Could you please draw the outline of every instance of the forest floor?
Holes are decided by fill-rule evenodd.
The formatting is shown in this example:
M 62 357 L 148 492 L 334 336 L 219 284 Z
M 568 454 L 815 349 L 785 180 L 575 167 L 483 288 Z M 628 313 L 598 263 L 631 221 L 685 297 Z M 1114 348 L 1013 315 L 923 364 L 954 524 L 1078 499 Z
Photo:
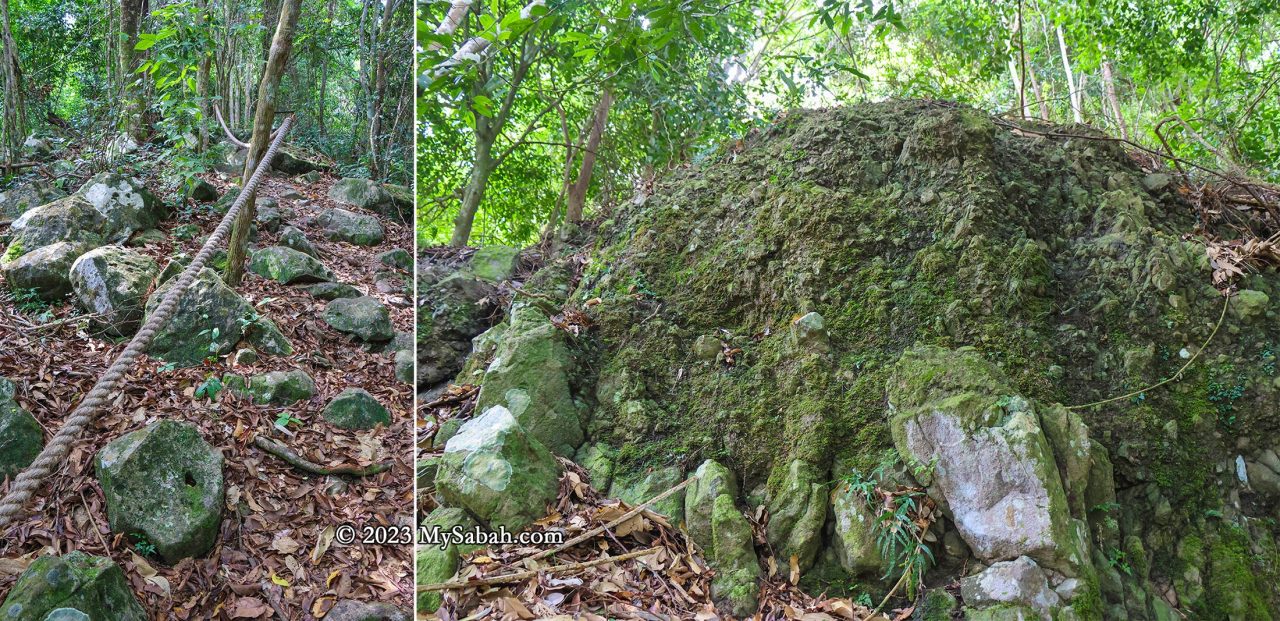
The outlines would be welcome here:
M 327 304 L 294 287 L 248 273 L 236 291 L 279 327 L 295 347 L 291 356 L 265 356 L 251 365 L 234 365 L 230 355 L 191 368 L 168 370 L 147 356 L 129 374 L 107 410 L 72 449 L 65 463 L 28 507 L 28 515 L 0 533 L 0 594 L 8 591 L 21 571 L 38 555 L 76 550 L 109 557 L 122 566 L 140 602 L 154 619 L 303 619 L 323 616 L 338 600 L 351 599 L 410 607 L 413 577 L 410 546 L 344 546 L 332 541 L 339 524 L 408 525 L 413 515 L 411 387 L 396 380 L 391 353 L 374 351 L 326 325 L 319 316 Z M 226 504 L 215 549 L 201 558 L 181 560 L 175 567 L 139 554 L 131 540 L 110 532 L 101 489 L 93 474 L 93 457 L 108 442 L 160 419 L 191 422 L 225 458 Z M 128 339 L 106 340 L 90 332 L 74 304 L 55 306 L 38 319 L 7 296 L 0 303 L 0 374 L 20 385 L 16 402 L 35 416 L 50 436 L 124 347 Z M 380 245 L 365 247 L 327 240 L 307 217 L 336 206 L 327 193 L 337 178 L 327 174 L 311 185 L 298 178 L 272 173 L 258 190 L 259 199 L 270 197 L 299 216 L 287 223 L 305 232 L 335 277 L 385 304 L 397 333 L 413 333 L 413 307 L 402 291 L 381 292 L 375 284 L 379 252 L 413 248 L 411 227 L 380 217 L 387 236 Z M 232 373 L 246 375 L 299 368 L 315 378 L 316 395 L 288 407 L 259 406 L 226 390 L 218 401 L 194 398 L 196 388 L 208 377 Z M 389 410 L 393 424 L 370 431 L 347 431 L 325 423 L 319 414 L 334 395 L 351 386 L 366 389 Z M 137 249 L 162 265 L 175 252 L 195 253 L 222 216 L 196 207 L 162 223 L 163 240 Z M 257 434 L 272 436 L 306 459 L 324 465 L 365 465 L 391 462 L 390 470 L 363 478 L 322 477 L 305 473 L 253 446 Z M 284 412 L 301 421 L 287 438 L 275 430 L 275 420 Z M 202 234 L 179 242 L 172 229 L 185 224 L 198 224 Z M 225 192 L 235 179 L 211 172 L 201 176 Z M 133 171 L 154 191 L 159 185 L 154 170 Z M 262 230 L 258 246 L 274 244 L 277 234 Z M 413 274 L 400 273 L 407 285 Z

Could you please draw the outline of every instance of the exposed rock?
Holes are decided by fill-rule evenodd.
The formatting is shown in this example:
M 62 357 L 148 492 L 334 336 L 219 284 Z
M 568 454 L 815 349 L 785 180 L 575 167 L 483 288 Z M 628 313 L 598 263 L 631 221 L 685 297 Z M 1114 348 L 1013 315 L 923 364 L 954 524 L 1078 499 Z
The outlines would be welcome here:
M 244 387 L 243 392 L 257 404 L 283 406 L 309 399 L 316 394 L 316 386 L 312 377 L 300 369 L 285 371 L 274 371 L 250 377 Z
M 149 617 L 134 596 L 123 571 L 108 558 L 91 556 L 77 550 L 61 556 L 49 555 L 38 557 L 18 578 L 0 608 L 0 613 L 6 621 L 45 621 L 53 610 L 69 608 L 82 612 L 94 620 L 129 621 L 149 621 Z
M 198 225 L 194 224 L 182 224 L 175 227 L 172 231 L 172 235 L 176 240 L 183 241 L 194 239 L 200 235 L 202 231 Z
M 695 341 L 692 350 L 694 357 L 698 360 L 705 362 L 715 362 L 723 350 L 723 345 L 720 339 L 709 335 L 699 335 Z
M 316 259 L 302 252 L 283 246 L 272 246 L 254 251 L 248 266 L 249 270 L 263 277 L 286 284 L 323 282 L 333 280 L 333 273 Z
M 255 223 L 259 229 L 271 232 L 277 232 L 283 223 L 284 217 L 275 199 L 265 198 L 256 201 L 255 210 Z
M 316 172 L 326 172 L 330 169 L 330 165 L 324 162 L 320 156 L 313 154 L 293 145 L 282 145 L 272 163 L 273 169 L 288 175 L 298 175 Z
M 770 482 L 771 493 L 768 505 L 771 516 L 768 533 L 769 541 L 780 558 L 797 557 L 798 565 L 802 571 L 812 566 L 821 540 L 822 530 L 827 514 L 826 475 L 817 471 L 814 466 L 801 460 L 793 460 L 788 465 L 777 484 Z
M 467 270 L 476 277 L 491 282 L 500 282 L 508 279 L 513 275 L 519 253 L 519 249 L 505 246 L 484 246 L 477 249 L 471 258 L 467 266 Z
M 1072 545 L 1070 513 L 1054 458 L 1033 405 L 1016 394 L 1000 371 L 969 348 L 954 351 L 933 347 L 922 347 L 904 352 L 889 386 L 889 404 L 894 442 L 905 461 L 936 466 L 918 476 L 932 498 L 953 515 L 957 529 L 975 555 L 987 563 L 1027 556 L 1070 576 L 1081 559 Z
M 200 364 L 206 357 L 230 353 L 244 335 L 243 320 L 257 316 L 254 308 L 221 280 L 216 273 L 205 267 L 188 288 L 182 292 L 170 320 L 158 330 L 148 350 L 148 354 L 184 367 Z M 151 312 L 177 280 L 173 279 L 156 289 L 147 302 L 147 315 Z
M 0 222 L 16 219 L 29 210 L 67 196 L 65 192 L 53 183 L 42 178 L 39 178 L 0 192 Z
M 164 207 L 138 180 L 111 173 L 102 173 L 90 179 L 74 194 L 27 211 L 12 223 L 13 238 L 5 255 L 11 259 L 37 248 L 61 241 L 79 241 L 98 246 L 108 243 L 125 243 L 134 233 L 155 227 L 165 215 Z
M 390 604 L 380 603 L 370 603 L 353 600 L 340 600 L 324 616 L 325 621 L 410 621 L 410 614 Z
M 185 191 L 185 196 L 190 200 L 198 202 L 211 202 L 217 200 L 219 196 L 217 188 L 212 184 L 204 180 L 197 177 L 191 177 L 187 184 Z
M 192 261 L 193 257 L 185 253 L 177 253 L 169 258 L 156 280 L 157 285 L 162 285 L 174 277 L 179 276 Z
M 447 505 L 464 509 L 492 529 L 503 528 L 517 532 L 547 514 L 547 506 L 556 500 L 562 468 L 551 453 L 539 442 L 525 431 L 510 412 L 503 407 L 495 406 L 462 425 L 458 433 L 447 442 L 436 477 L 436 488 Z
M 22 145 L 22 151 L 28 156 L 34 159 L 44 160 L 50 158 L 53 154 L 53 148 L 49 141 L 33 135 L 26 138 Z
M 711 519 L 713 550 L 711 561 L 717 572 L 712 582 L 712 597 L 728 611 L 739 618 L 750 618 L 757 610 L 761 571 L 754 547 L 754 537 L 751 525 L 736 506 L 731 495 L 722 493 L 715 498 Z
M 70 268 L 69 278 L 79 304 L 85 311 L 99 315 L 90 321 L 95 328 L 115 336 L 128 336 L 139 329 L 143 317 L 147 294 L 160 269 L 153 260 L 146 256 L 117 246 L 105 246 L 90 251 L 78 257 Z
M 834 539 L 831 543 L 842 568 L 853 575 L 873 575 L 878 577 L 884 574 L 885 561 L 878 549 L 876 531 L 877 519 L 869 507 L 865 498 L 846 484 L 839 484 L 831 493 L 832 513 L 834 517 Z
M 0 272 L 11 290 L 32 289 L 42 299 L 50 301 L 61 299 L 73 290 L 69 275 L 72 265 L 77 258 L 89 250 L 89 245 L 77 242 L 58 242 L 34 250 L 6 263 L 0 263 Z
M 319 218 L 319 222 L 324 230 L 324 234 L 328 239 L 347 242 L 358 245 L 367 246 L 377 245 L 383 241 L 385 234 L 383 227 L 376 217 L 356 213 L 342 209 L 335 208 L 325 211 Z
M 132 154 L 140 149 L 140 146 L 134 138 L 126 133 L 120 133 L 109 142 L 106 148 L 107 157 L 109 161 L 114 161 L 124 155 Z
M 712 516 L 714 504 L 717 497 L 725 493 L 735 499 L 739 493 L 738 481 L 734 474 L 715 460 L 708 459 L 701 464 L 693 474 L 698 478 L 686 487 L 683 518 L 690 536 L 706 549 L 711 549 L 712 540 Z
M 680 483 L 684 478 L 682 470 L 677 466 L 653 467 L 649 472 L 615 473 L 608 495 L 621 500 L 633 506 L 639 505 L 655 497 Z M 685 497 L 677 493 L 653 505 L 650 510 L 679 522 L 680 517 L 685 515 Z
M 313 184 L 319 182 L 322 177 L 321 173 L 318 171 L 311 171 L 297 176 L 298 181 L 308 184 Z
M 378 342 L 390 340 L 394 335 L 394 329 L 391 323 L 389 310 L 375 298 L 366 297 L 335 299 L 327 305 L 322 317 L 328 325 L 338 331 L 353 335 L 367 342 Z
M 268 354 L 282 356 L 292 355 L 294 348 L 287 338 L 274 322 L 266 316 L 257 315 L 245 326 L 244 339 L 259 350 Z
M 152 228 L 137 233 L 130 238 L 125 246 L 134 247 L 143 247 L 160 244 L 166 240 L 166 236 L 164 232 L 158 229 Z
M 319 253 L 307 238 L 303 232 L 298 229 L 291 226 L 286 226 L 281 229 L 279 237 L 279 241 L 281 245 L 303 253 L 315 258 L 319 259 Z
M 598 490 L 608 490 L 611 486 L 617 458 L 617 452 L 606 444 L 602 443 L 583 444 L 575 455 L 574 462 L 584 468 L 590 476 L 590 484 Z
M 371 429 L 379 425 L 389 425 L 392 419 L 386 408 L 369 393 L 362 388 L 347 388 L 337 395 L 324 409 L 323 417 L 331 423 L 345 429 Z
M 830 343 L 823 316 L 815 312 L 810 312 L 794 320 L 791 325 L 791 337 L 797 348 L 806 351 L 824 353 L 830 351 Z
M 395 372 L 397 380 L 406 384 L 414 385 L 415 379 L 415 353 L 413 349 L 403 349 L 396 351 L 394 356 Z
M 569 373 L 575 363 L 562 333 L 537 309 L 530 307 L 517 307 L 512 313 L 509 326 L 484 376 L 476 407 L 482 411 L 496 405 L 502 405 L 511 412 L 529 433 L 558 455 L 571 457 L 584 438 L 582 421 L 571 391 Z
M 378 261 L 383 265 L 406 271 L 412 271 L 413 267 L 413 260 L 411 255 L 406 250 L 398 248 L 381 253 L 377 256 Z
M 1265 292 L 1247 289 L 1237 291 L 1230 307 L 1237 319 L 1247 321 L 1264 318 L 1269 305 L 1269 297 Z
M 430 271 L 418 270 L 418 346 L 417 350 L 418 386 L 428 386 L 452 377 L 461 369 L 471 347 L 471 339 L 486 330 L 496 307 L 494 294 L 496 290 L 493 284 L 456 272 L 438 280 Z
M 1061 605 L 1061 599 L 1049 585 L 1045 574 L 1032 559 L 1023 556 L 1011 561 L 996 562 L 979 574 L 965 578 L 961 582 L 961 593 L 967 607 L 981 608 L 993 605 L 1008 604 L 1031 607 L 1046 621 L 1054 618 L 1053 611 Z
M 430 537 L 441 536 L 441 541 L 421 541 L 416 552 L 416 563 L 417 585 L 437 584 L 448 581 L 456 574 L 460 564 L 460 554 L 472 551 L 472 546 L 460 546 L 453 540 L 442 537 L 447 533 L 456 528 L 468 531 L 479 527 L 479 524 L 462 509 L 441 506 L 434 509 L 422 522 L 420 529 Z M 443 601 L 439 592 L 424 592 L 419 594 L 417 600 L 419 610 L 428 613 L 436 611 Z
M 224 498 L 223 461 L 222 454 L 202 439 L 196 427 L 188 423 L 162 420 L 112 441 L 99 451 L 95 463 L 96 474 L 105 495 L 107 513 L 112 531 L 121 534 L 142 534 L 171 565 L 184 558 L 201 556 L 211 550 L 216 541 Z
M 365 294 L 353 286 L 344 283 L 326 282 L 303 287 L 304 290 L 317 299 L 329 301 L 339 299 L 356 298 L 361 297 Z
M 0 480 L 14 477 L 33 462 L 43 448 L 44 444 L 42 428 L 37 420 L 14 400 L 14 386 L 11 381 L 5 378 L 0 378 Z
M 411 210 L 402 210 L 403 205 L 382 185 L 369 179 L 352 178 L 344 178 L 335 183 L 329 191 L 329 197 L 339 204 L 353 206 L 380 214 L 404 222 L 408 221 Z

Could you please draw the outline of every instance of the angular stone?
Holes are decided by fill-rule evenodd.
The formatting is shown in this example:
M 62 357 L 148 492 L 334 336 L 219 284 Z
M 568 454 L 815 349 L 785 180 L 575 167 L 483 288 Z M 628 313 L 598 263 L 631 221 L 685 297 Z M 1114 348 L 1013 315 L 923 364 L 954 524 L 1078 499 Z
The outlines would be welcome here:
M 281 229 L 279 237 L 279 241 L 281 245 L 303 253 L 315 258 L 319 258 L 318 252 L 302 231 L 291 226 L 286 226 Z
M 205 358 L 230 353 L 243 336 L 245 323 L 240 320 L 257 316 L 254 308 L 221 280 L 216 273 L 205 267 L 188 288 L 181 293 L 173 315 L 158 331 L 148 351 L 150 355 L 184 367 L 200 364 Z M 178 279 L 173 279 L 159 287 L 147 301 L 147 315 L 151 312 Z
M 797 348 L 806 351 L 824 353 L 830 350 L 829 338 L 823 316 L 815 312 L 809 312 L 792 322 L 790 335 L 792 341 Z
M 686 486 L 683 518 L 689 535 L 707 551 L 712 551 L 712 517 L 714 504 L 718 496 L 728 494 L 732 500 L 738 496 L 739 488 L 736 476 L 717 461 L 709 459 L 701 464 L 693 474 L 698 479 Z
M 757 610 L 761 570 L 754 546 L 754 537 L 751 525 L 736 506 L 730 494 L 720 494 L 715 497 L 711 517 L 712 538 L 714 545 L 711 561 L 716 573 L 712 583 L 712 595 L 719 605 L 739 618 L 750 618 Z
M 108 243 L 125 243 L 134 233 L 156 227 L 166 214 L 163 204 L 150 193 L 140 181 L 112 173 L 102 173 L 90 179 L 74 194 L 27 211 L 12 223 L 13 238 L 5 257 L 14 258 L 37 248 L 61 241 L 79 241 L 98 246 Z
M 367 342 L 389 341 L 394 335 L 394 329 L 391 323 L 389 310 L 375 298 L 365 297 L 332 300 L 327 306 L 322 317 L 328 325 L 338 331 L 354 335 Z
M 51 182 L 44 179 L 37 179 L 0 192 L 0 221 L 10 221 L 20 216 L 27 211 L 68 195 Z
M 377 256 L 379 262 L 383 265 L 406 271 L 412 271 L 413 267 L 413 260 L 409 252 L 403 249 L 398 248 L 381 253 Z
M 304 287 L 305 291 L 317 299 L 329 301 L 338 299 L 355 298 L 362 297 L 364 294 L 358 289 L 348 284 L 332 282 L 320 283 Z
M 284 406 L 308 399 L 316 394 L 316 386 L 312 377 L 303 371 L 302 370 L 276 371 L 250 377 L 245 387 L 245 394 L 258 404 Z
M 159 271 L 157 264 L 149 257 L 117 246 L 105 246 L 90 251 L 77 258 L 71 266 L 69 277 L 80 306 L 86 311 L 98 315 L 90 321 L 94 328 L 115 336 L 129 336 L 141 326 L 147 294 Z
M 584 438 L 581 419 L 571 391 L 569 375 L 575 363 L 562 334 L 537 308 L 519 307 L 512 311 L 509 326 L 485 374 L 476 407 L 482 411 L 499 404 L 511 411 L 529 433 L 558 455 L 571 457 Z
M 255 319 L 248 324 L 245 329 L 244 338 L 247 342 L 263 352 L 272 355 L 286 356 L 294 353 L 294 348 L 285 335 L 272 320 L 259 314 Z
M 264 198 L 256 201 L 255 210 L 255 222 L 259 229 L 271 232 L 277 232 L 281 227 L 284 217 L 275 199 Z
M 1242 289 L 1237 292 L 1231 302 L 1230 308 L 1237 319 L 1244 321 L 1249 321 L 1263 318 L 1269 306 L 1269 296 L 1261 291 Z
M 25 254 L 12 261 L 0 265 L 0 273 L 11 290 L 33 289 L 40 298 L 49 301 L 61 299 L 73 290 L 69 275 L 71 266 L 78 257 L 91 249 L 88 244 L 73 242 L 57 242 Z
M 185 195 L 188 199 L 198 202 L 211 202 L 217 200 L 219 196 L 217 188 L 212 184 L 204 180 L 197 177 L 192 177 L 187 184 Z
M 518 531 L 546 515 L 548 506 L 556 501 L 562 468 L 553 455 L 540 443 L 525 431 L 510 412 L 503 407 L 495 406 L 463 424 L 458 433 L 447 441 L 436 477 L 436 488 L 447 505 L 464 509 L 492 529 L 502 528 Z
M 124 242 L 134 233 L 156 227 L 167 214 L 164 205 L 145 186 L 139 179 L 112 173 L 99 173 L 85 183 L 75 194 L 91 204 L 104 220 L 103 236 L 109 242 Z
M 216 541 L 224 499 L 223 460 L 221 453 L 204 441 L 195 426 L 184 422 L 162 420 L 111 442 L 99 452 L 95 461 L 95 470 L 105 496 L 111 531 L 123 534 L 142 534 L 171 565 L 184 558 L 200 556 L 211 550 Z
M 1051 612 L 1062 604 L 1058 594 L 1050 587 L 1046 575 L 1030 557 L 1022 556 L 1014 560 L 995 563 L 977 575 L 967 577 L 961 580 L 961 593 L 967 607 L 981 608 L 994 605 L 1008 604 L 1031 607 L 1038 612 L 1040 617 L 1047 620 L 1053 618 Z
M 82 612 L 94 620 L 129 621 L 149 621 L 149 617 L 133 595 L 123 571 L 108 558 L 90 556 L 78 550 L 61 556 L 48 555 L 37 558 L 18 578 L 0 608 L 0 614 L 5 621 L 45 621 L 55 609 L 69 608 Z
M 353 600 L 341 600 L 332 608 L 328 612 L 323 618 L 327 621 L 410 621 L 410 615 L 390 604 L 380 603 L 370 603 Z
M 839 484 L 831 493 L 832 512 L 834 516 L 834 536 L 830 544 L 834 547 L 841 566 L 845 571 L 855 575 L 872 575 L 877 578 L 885 574 L 885 562 L 878 548 L 876 530 L 876 519 L 863 496 L 846 484 Z
M 414 351 L 410 349 L 397 350 L 394 357 L 395 371 L 395 375 L 398 381 L 412 385 L 415 377 L 415 368 Z
M 6 379 L 0 378 L 7 388 L 0 395 L 0 480 L 14 477 L 33 462 L 44 446 L 43 431 L 37 420 L 28 412 L 17 404 L 13 397 L 13 384 Z
M 325 163 L 321 158 L 295 146 L 289 145 L 283 145 L 278 151 L 275 159 L 272 164 L 273 169 L 289 175 L 296 175 L 314 172 L 327 172 L 330 168 L 329 164 Z
M 574 461 L 588 472 L 590 479 L 590 483 L 596 490 L 610 490 L 616 465 L 617 451 L 603 443 L 583 444 L 575 455 Z
M 417 549 L 415 562 L 417 585 L 439 584 L 448 581 L 456 574 L 460 564 L 460 555 L 471 551 L 471 546 L 460 546 L 451 539 L 443 539 L 445 535 L 455 528 L 467 531 L 478 528 L 479 524 L 462 509 L 441 506 L 434 509 L 422 522 L 422 530 L 432 536 L 441 536 L 441 542 L 427 541 L 421 542 Z M 436 611 L 443 601 L 439 592 L 424 592 L 419 594 L 417 599 L 419 611 L 428 613 Z
M 403 221 L 408 221 L 407 213 L 402 213 L 402 206 L 391 193 L 383 185 L 367 179 L 353 178 L 344 178 L 335 183 L 329 191 L 329 197 L 339 204 L 352 206 L 364 209 Z
M 519 249 L 505 246 L 484 246 L 477 249 L 470 259 L 467 270 L 476 277 L 491 282 L 499 282 L 511 278 L 515 270 Z
M 637 506 L 655 497 L 680 483 L 684 479 L 682 470 L 677 466 L 654 467 L 649 472 L 615 473 L 608 495 L 621 500 L 632 506 Z M 653 505 L 649 510 L 672 519 L 673 523 L 678 522 L 681 516 L 685 515 L 685 497 L 677 493 Z
M 337 395 L 324 409 L 323 417 L 334 425 L 346 429 L 371 429 L 379 425 L 389 425 L 392 419 L 386 408 L 369 393 L 362 388 L 347 388 Z
M 768 533 L 769 542 L 782 559 L 797 556 L 798 566 L 802 571 L 812 567 L 819 546 L 828 508 L 826 477 L 810 464 L 801 460 L 792 460 L 786 467 L 777 483 L 770 482 L 771 493 L 768 505 L 771 516 Z
M 179 276 L 192 261 L 193 257 L 185 253 L 177 253 L 168 259 L 156 280 L 157 285 L 162 285 L 172 278 Z
M 418 314 L 418 344 L 417 351 L 418 385 L 428 386 L 449 378 L 459 372 L 471 348 L 471 340 L 489 328 L 496 306 L 494 302 L 496 289 L 491 283 L 457 272 L 438 280 L 431 279 L 431 274 L 419 271 L 417 298 L 421 304 Z
M 142 231 L 132 236 L 126 244 L 129 247 L 143 247 L 155 245 L 162 243 L 166 240 L 166 236 L 164 232 L 155 228 Z
M 385 236 L 384 229 L 376 217 L 356 213 L 342 209 L 335 208 L 326 211 L 319 217 L 319 222 L 323 228 L 325 236 L 330 240 L 343 241 L 357 245 L 368 246 L 376 245 L 382 242 Z
M 333 280 L 333 273 L 316 259 L 302 252 L 283 246 L 273 246 L 254 251 L 249 264 L 249 270 L 265 278 L 287 284 L 320 282 Z

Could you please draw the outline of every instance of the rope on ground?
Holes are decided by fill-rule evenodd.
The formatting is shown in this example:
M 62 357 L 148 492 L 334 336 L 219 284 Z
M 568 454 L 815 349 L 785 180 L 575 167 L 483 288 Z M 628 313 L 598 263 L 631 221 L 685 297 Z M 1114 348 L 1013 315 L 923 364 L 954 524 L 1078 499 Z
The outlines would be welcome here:
M 1230 293 L 1224 293 L 1224 299 L 1221 314 L 1213 329 L 1202 345 L 1187 361 L 1180 369 L 1169 377 L 1157 383 L 1129 393 L 1108 399 L 1080 405 L 1067 406 L 1066 409 L 1071 410 L 1082 409 L 1105 404 L 1133 397 L 1162 386 L 1177 379 L 1204 351 L 1217 333 L 1225 318 L 1229 305 Z
M 282 123 L 276 136 L 237 198 L 189 266 L 181 273 L 175 286 L 171 288 L 125 349 L 98 381 L 31 465 L 14 479 L 10 490 L 0 505 L 0 530 L 17 519 L 42 482 L 61 466 L 72 445 L 100 412 L 103 406 L 139 356 L 145 352 L 158 330 L 165 325 L 174 311 L 181 295 L 211 259 L 216 249 L 225 240 L 236 217 L 265 175 L 294 118 L 288 117 Z

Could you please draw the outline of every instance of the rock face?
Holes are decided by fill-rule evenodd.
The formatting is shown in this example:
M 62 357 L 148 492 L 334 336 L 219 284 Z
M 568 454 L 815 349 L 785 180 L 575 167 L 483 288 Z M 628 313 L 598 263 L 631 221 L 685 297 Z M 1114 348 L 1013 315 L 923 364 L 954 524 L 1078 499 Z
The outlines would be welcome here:
M 335 425 L 347 429 L 371 429 L 379 425 L 388 425 L 392 421 L 389 412 L 370 393 L 360 388 L 348 388 L 337 395 L 325 408 L 323 414 L 324 418 Z
M 77 258 L 70 268 L 70 281 L 80 305 L 85 311 L 99 315 L 91 321 L 95 328 L 116 336 L 130 335 L 140 327 L 148 291 L 159 272 L 159 266 L 147 256 L 116 246 L 105 246 L 90 251 Z
M 952 514 L 963 540 L 980 560 L 991 562 L 1027 557 L 1072 576 L 1074 567 L 1083 560 L 1070 548 L 1071 516 L 1051 448 L 1042 431 L 1034 405 L 1016 395 L 999 370 L 971 350 L 954 351 L 935 348 L 910 349 L 900 361 L 889 387 L 889 403 L 894 441 L 900 453 L 919 464 L 936 464 L 931 472 L 918 476 L 933 499 Z
M 267 405 L 286 406 L 313 397 L 316 392 L 316 386 L 312 377 L 303 371 L 297 369 L 286 371 L 274 371 L 250 377 L 244 385 L 242 392 L 252 399 L 256 404 Z M 236 382 L 228 382 L 229 387 Z
M 211 549 L 216 541 L 224 498 L 223 459 L 220 453 L 202 439 L 193 424 L 164 420 L 128 434 L 110 443 L 98 453 L 95 463 L 96 473 L 105 495 L 107 512 L 112 532 L 143 535 L 171 565 L 184 558 L 201 556 Z
M 322 317 L 328 325 L 338 331 L 353 335 L 367 342 L 383 342 L 394 338 L 394 329 L 391 323 L 388 309 L 375 298 L 365 296 L 356 298 L 344 298 L 334 300 L 327 305 Z
M 228 286 L 210 268 L 205 268 L 181 295 L 171 318 L 157 333 L 148 351 L 152 355 L 181 366 L 195 366 L 208 357 L 229 353 L 243 336 L 245 322 L 256 316 L 253 307 Z M 173 279 L 158 288 L 147 301 L 147 315 L 151 313 L 177 279 Z
M 509 326 L 485 374 L 477 405 L 481 411 L 500 404 L 511 412 L 528 432 L 555 453 L 569 458 L 584 440 L 582 421 L 570 387 L 569 372 L 574 366 L 573 358 L 561 332 L 535 307 L 520 307 L 513 311 Z
M 19 217 L 27 211 L 66 196 L 65 192 L 52 183 L 43 179 L 37 179 L 0 192 L 0 221 L 11 221 Z
M 381 243 L 385 236 L 384 229 L 376 217 L 335 208 L 325 211 L 318 220 L 324 229 L 324 235 L 331 240 L 342 241 L 363 246 L 371 246 Z
M 44 446 L 43 431 L 37 420 L 14 400 L 14 384 L 6 378 L 0 378 L 0 480 L 14 477 L 33 462 Z
M 68 608 L 82 612 L 92 619 L 110 619 L 114 621 L 148 621 L 149 617 L 133 595 L 123 571 L 109 559 L 89 555 L 77 551 L 61 556 L 43 556 L 36 559 L 20 576 L 0 607 L 0 617 L 8 621 L 45 621 L 54 610 Z
M 476 277 L 491 282 L 499 282 L 509 279 L 513 275 L 519 253 L 518 249 L 505 246 L 484 246 L 476 250 L 468 263 L 467 270 Z
M 138 180 L 111 173 L 101 173 L 88 180 L 75 194 L 27 211 L 10 225 L 14 234 L 5 256 L 11 259 L 41 247 L 60 241 L 78 241 L 97 246 L 109 243 L 124 243 L 135 233 L 156 227 L 165 214 L 164 206 Z
M 450 539 L 442 539 L 439 543 L 427 541 L 418 546 L 415 559 L 417 584 L 424 585 L 446 582 L 455 575 L 460 564 L 460 555 L 474 550 L 471 546 L 461 546 Z M 456 528 L 466 531 L 478 528 L 479 524 L 462 509 L 441 506 L 436 508 L 422 521 L 421 528 L 432 536 L 442 535 Z M 443 602 L 439 592 L 424 592 L 419 594 L 417 599 L 419 610 L 425 612 L 435 612 Z
M 40 298 L 50 301 L 61 299 L 73 290 L 69 275 L 72 264 L 76 259 L 90 249 L 88 244 L 76 242 L 57 242 L 34 250 L 6 263 L 0 263 L 0 271 L 10 289 L 33 289 Z
M 471 340 L 489 327 L 489 317 L 493 315 L 495 308 L 494 299 L 495 287 L 488 282 L 457 272 L 442 277 L 428 270 L 418 270 L 418 298 L 420 307 L 418 312 L 417 381 L 420 387 L 430 386 L 452 377 L 461 370 L 471 345 Z
M 402 204 L 383 185 L 367 179 L 353 178 L 345 178 L 340 180 L 332 186 L 329 192 L 329 197 L 339 204 L 353 206 L 370 211 L 405 222 L 409 220 L 411 210 L 402 210 Z
M 325 266 L 312 256 L 291 248 L 282 246 L 273 246 L 254 251 L 248 269 L 263 277 L 286 284 L 322 282 L 332 280 L 333 275 Z
M 492 529 L 503 528 L 518 531 L 546 515 L 548 504 L 554 502 L 557 496 L 561 466 L 544 446 L 524 430 L 511 413 L 501 406 L 489 409 L 464 424 L 446 445 L 435 480 L 437 489 L 447 506 L 462 508 Z

